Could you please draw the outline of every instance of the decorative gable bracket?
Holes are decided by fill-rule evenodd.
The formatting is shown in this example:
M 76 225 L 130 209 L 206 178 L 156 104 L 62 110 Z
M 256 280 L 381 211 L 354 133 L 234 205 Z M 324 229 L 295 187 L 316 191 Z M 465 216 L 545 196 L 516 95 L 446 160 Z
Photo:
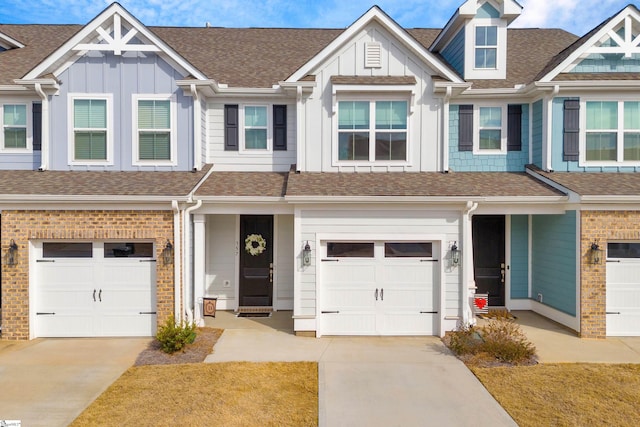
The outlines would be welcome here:
M 626 58 L 631 58 L 634 53 L 640 53 L 640 34 L 634 37 L 633 32 L 633 22 L 631 17 L 627 16 L 625 18 L 623 38 L 622 36 L 612 29 L 607 32 L 606 36 L 613 42 L 611 46 L 604 46 L 592 47 L 586 53 L 611 54 L 618 54 L 623 53 Z
M 158 52 L 161 50 L 158 46 L 152 45 L 138 44 L 128 43 L 138 34 L 138 30 L 133 27 L 129 29 L 122 25 L 122 20 L 120 15 L 116 13 L 113 16 L 113 22 L 112 26 L 106 29 L 101 26 L 96 27 L 96 31 L 99 35 L 98 39 L 99 43 L 81 43 L 75 46 L 72 50 L 79 51 L 111 51 L 116 55 L 120 55 L 124 52 L 129 51 L 135 51 Z

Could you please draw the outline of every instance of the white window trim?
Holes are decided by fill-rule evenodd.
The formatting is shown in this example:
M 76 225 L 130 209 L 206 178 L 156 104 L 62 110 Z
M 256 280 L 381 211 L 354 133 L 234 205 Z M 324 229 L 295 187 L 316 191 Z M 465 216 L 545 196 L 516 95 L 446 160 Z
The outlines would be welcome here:
M 176 101 L 177 99 L 175 94 L 132 94 L 132 166 L 173 166 L 177 165 L 177 109 Z M 170 105 L 170 160 L 139 160 L 139 140 L 138 117 L 138 101 L 143 100 L 160 100 L 169 101 Z
M 33 114 L 32 105 L 33 101 L 26 101 L 23 99 L 13 99 L 9 98 L 4 100 L 0 104 L 0 152 L 9 154 L 12 153 L 23 154 L 32 152 L 33 142 L 33 127 L 32 118 Z M 4 131 L 5 126 L 4 121 L 4 105 L 22 105 L 26 106 L 26 148 L 5 148 Z
M 581 167 L 635 167 L 640 166 L 640 160 L 624 161 L 624 102 L 640 102 L 640 98 L 636 97 L 615 95 L 616 96 L 595 96 L 580 99 L 579 124 L 580 124 L 579 141 L 579 160 L 578 165 Z M 617 134 L 617 161 L 590 161 L 586 159 L 586 141 L 587 129 L 586 104 L 593 101 L 598 102 L 616 102 L 618 106 L 618 127 L 614 130 Z
M 332 167 L 367 166 L 411 166 L 412 140 L 411 135 L 412 101 L 413 97 L 409 95 L 410 88 L 405 87 L 408 96 L 400 96 L 382 93 L 376 93 L 337 96 L 335 100 L 332 125 L 333 126 L 332 161 Z M 372 105 L 378 101 L 403 101 L 407 102 L 407 127 L 406 132 L 407 136 L 405 160 L 375 160 L 375 140 L 374 136 L 376 131 L 375 126 L 375 109 Z M 338 117 L 338 104 L 343 101 L 368 101 L 372 107 L 369 112 L 370 116 L 370 122 L 369 161 L 339 160 L 339 140 Z
M 273 104 L 255 103 L 239 104 L 238 124 L 239 126 L 239 153 L 242 154 L 252 155 L 261 154 L 271 154 L 273 151 Z M 245 139 L 245 107 L 265 107 L 267 111 L 267 124 L 266 126 L 267 134 L 266 149 L 250 149 L 246 148 Z
M 113 155 L 114 147 L 113 140 L 114 136 L 113 115 L 112 111 L 113 107 L 113 95 L 109 93 L 90 94 L 84 93 L 68 93 L 68 142 L 67 146 L 68 152 L 68 165 L 113 165 Z M 76 99 L 80 100 L 84 99 L 89 100 L 106 100 L 106 113 L 107 117 L 106 156 L 106 160 L 78 160 L 74 159 L 75 147 L 74 108 L 74 102 Z
M 499 25 L 494 25 L 488 24 L 486 25 L 478 24 L 474 26 L 474 52 L 473 50 L 474 58 L 474 69 L 479 70 L 496 70 L 498 67 L 498 60 L 499 38 Z M 478 49 L 494 49 L 496 53 L 496 62 L 495 67 L 478 67 L 475 65 L 477 62 L 477 53 Z M 483 45 L 481 46 L 477 44 L 477 29 L 480 27 L 487 28 L 496 27 L 496 45 Z
M 465 79 L 506 79 L 506 74 L 507 26 L 505 20 L 494 18 L 482 18 L 480 19 L 474 19 L 471 24 L 466 27 L 465 40 Z M 497 26 L 497 37 L 496 68 L 476 68 L 475 60 L 476 58 L 476 27 L 485 27 L 488 26 Z
M 486 104 L 474 104 L 473 121 L 473 155 L 507 155 L 507 131 L 508 107 L 506 104 L 490 103 Z M 479 122 L 480 116 L 480 107 L 497 107 L 501 108 L 501 149 L 480 149 L 480 126 Z

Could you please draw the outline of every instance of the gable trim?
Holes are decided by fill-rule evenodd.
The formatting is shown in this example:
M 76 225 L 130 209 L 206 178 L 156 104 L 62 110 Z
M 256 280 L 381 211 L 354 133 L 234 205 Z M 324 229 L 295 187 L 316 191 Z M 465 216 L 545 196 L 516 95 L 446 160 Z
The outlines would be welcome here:
M 0 46 L 8 48 L 21 48 L 25 47 L 23 44 L 9 36 L 1 32 L 0 33 Z
M 374 6 L 357 20 L 320 52 L 286 79 L 286 82 L 295 82 L 310 74 L 313 74 L 313 70 L 325 61 L 332 54 L 371 22 L 376 21 L 394 36 L 401 41 L 410 50 L 442 75 L 451 81 L 461 83 L 463 82 L 454 72 L 450 70 L 430 52 L 409 34 L 403 28 L 387 15 L 378 7 L 378 6 Z
M 65 57 L 75 53 L 72 52 L 83 47 L 91 47 L 83 42 L 95 32 L 101 33 L 99 29 L 107 20 L 113 16 L 115 21 L 121 22 L 122 18 L 130 24 L 137 34 L 141 35 L 152 43 L 160 54 L 164 54 L 179 67 L 183 68 L 185 72 L 200 80 L 206 80 L 206 76 L 189 63 L 147 28 L 136 18 L 120 5 L 117 3 L 113 3 L 86 25 L 70 39 L 44 60 L 25 75 L 23 80 L 35 79 L 53 69 L 58 69 L 58 63 L 65 62 Z M 122 37 L 117 37 L 119 40 L 119 47 L 122 48 L 122 42 L 126 44 L 128 35 Z

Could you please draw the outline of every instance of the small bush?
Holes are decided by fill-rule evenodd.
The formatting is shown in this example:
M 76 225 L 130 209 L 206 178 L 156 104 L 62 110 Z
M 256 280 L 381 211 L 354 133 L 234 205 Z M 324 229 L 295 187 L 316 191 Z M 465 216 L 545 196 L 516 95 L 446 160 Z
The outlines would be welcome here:
M 490 321 L 485 326 L 479 327 L 468 325 L 462 325 L 456 331 L 448 333 L 446 343 L 450 349 L 468 363 L 475 364 L 485 364 L 489 361 L 494 361 L 516 365 L 531 362 L 535 355 L 535 347 L 528 340 L 517 324 L 503 316 Z
M 164 325 L 160 327 L 157 333 L 156 338 L 159 342 L 163 351 L 167 353 L 173 353 L 183 349 L 188 344 L 193 343 L 196 337 L 196 327 L 195 323 L 181 322 L 177 324 L 173 315 L 167 319 Z

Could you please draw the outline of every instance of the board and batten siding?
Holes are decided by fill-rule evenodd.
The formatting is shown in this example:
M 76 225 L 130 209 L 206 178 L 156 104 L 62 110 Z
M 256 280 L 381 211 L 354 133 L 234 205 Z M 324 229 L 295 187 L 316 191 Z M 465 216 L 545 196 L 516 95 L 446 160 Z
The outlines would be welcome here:
M 89 52 L 60 74 L 60 93 L 51 98 L 51 157 L 50 167 L 54 170 L 169 170 L 190 171 L 193 164 L 193 99 L 176 86 L 176 81 L 185 78 L 181 74 L 156 54 L 136 54 L 126 53 L 120 56 L 101 52 Z M 96 166 L 69 165 L 68 156 L 68 148 L 69 128 L 71 121 L 68 116 L 68 94 L 108 94 L 114 98 L 110 109 L 113 119 L 113 164 Z M 133 120 L 133 95 L 153 95 L 156 94 L 174 94 L 177 100 L 171 107 L 177 109 L 177 166 L 134 166 L 132 156 Z
M 261 171 L 287 172 L 297 160 L 296 145 L 296 106 L 295 101 L 284 99 L 280 100 L 252 98 L 247 100 L 231 99 L 226 101 L 217 99 L 213 102 L 208 102 L 207 107 L 208 154 L 207 163 L 212 163 L 215 171 L 247 171 L 252 172 Z M 225 151 L 224 138 L 225 138 L 224 109 L 225 104 L 269 105 L 269 109 L 273 105 L 287 105 L 287 150 L 279 151 L 260 152 L 259 150 L 252 151 Z
M 441 148 L 440 100 L 434 97 L 432 77 L 436 72 L 424 64 L 422 60 L 402 46 L 398 40 L 377 23 L 371 23 L 342 47 L 336 54 L 330 57 L 313 72 L 316 77 L 317 86 L 306 102 L 305 112 L 304 141 L 299 142 L 305 144 L 304 158 L 298 168 L 303 171 L 324 172 L 400 172 L 437 171 L 440 164 Z M 357 166 L 339 166 L 333 164 L 334 138 L 334 120 L 337 120 L 337 110 L 334 115 L 332 76 L 415 76 L 416 86 L 406 85 L 401 92 L 387 92 L 380 90 L 365 92 L 336 93 L 338 100 L 354 96 L 363 96 L 369 99 L 392 96 L 398 99 L 406 99 L 410 102 L 410 89 L 415 93 L 413 112 L 409 113 L 408 128 L 408 143 L 409 147 L 408 162 L 401 165 L 385 165 L 365 164 Z M 381 43 L 381 68 L 365 68 L 365 45 L 372 42 Z
M 460 211 L 436 211 L 392 209 L 350 210 L 326 209 L 328 210 L 302 210 L 300 214 L 301 222 L 301 241 L 310 243 L 313 255 L 311 265 L 307 267 L 300 267 L 300 312 L 295 315 L 315 316 L 317 308 L 318 268 L 322 268 L 320 248 L 316 247 L 316 238 L 317 234 L 335 236 L 336 241 L 340 241 L 340 235 L 348 236 L 356 234 L 366 236 L 366 241 L 381 240 L 375 236 L 394 234 L 398 241 L 412 240 L 412 236 L 423 235 L 446 235 L 446 240 L 442 242 L 445 250 L 449 242 L 460 241 Z M 443 316 L 456 317 L 461 316 L 461 281 L 459 268 L 449 269 L 445 263 L 444 273 L 440 284 L 434 284 L 437 290 L 444 293 L 444 301 Z M 348 242 L 353 240 L 345 237 Z M 439 254 L 433 254 L 439 259 Z
M 533 215 L 532 220 L 532 299 L 538 299 L 539 293 L 542 297 L 542 303 L 555 309 L 576 317 L 576 289 L 577 285 L 576 270 L 576 227 L 577 215 L 575 211 L 570 211 L 562 215 Z

